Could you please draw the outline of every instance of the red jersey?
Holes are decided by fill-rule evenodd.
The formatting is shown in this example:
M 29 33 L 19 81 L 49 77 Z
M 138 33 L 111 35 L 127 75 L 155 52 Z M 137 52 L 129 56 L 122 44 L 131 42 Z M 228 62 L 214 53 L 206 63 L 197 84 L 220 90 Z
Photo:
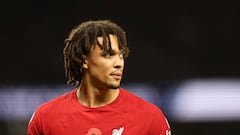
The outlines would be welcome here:
M 170 128 L 166 119 L 164 115 L 160 109 L 155 105 L 142 99 L 135 95 L 127 91 L 120 87 L 120 93 L 116 100 L 106 106 L 94 108 L 90 108 L 79 103 L 76 94 L 76 90 L 73 90 L 63 95 L 49 101 L 39 106 L 34 113 L 29 123 L 28 128 L 28 135 L 139 135 L 171 135 Z

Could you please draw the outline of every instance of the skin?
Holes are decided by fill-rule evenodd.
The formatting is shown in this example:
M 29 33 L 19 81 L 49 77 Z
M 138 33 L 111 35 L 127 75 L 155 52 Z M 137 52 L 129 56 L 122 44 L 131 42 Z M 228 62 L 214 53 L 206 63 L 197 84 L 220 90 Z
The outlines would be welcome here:
M 117 37 L 113 35 L 109 35 L 110 39 L 111 45 L 113 52 L 112 54 L 104 54 L 103 52 L 97 44 L 94 48 L 93 47 L 90 54 L 87 58 L 86 56 L 85 59 L 83 66 L 82 65 L 83 76 L 82 80 L 77 92 L 77 96 L 80 103 L 86 106 L 93 108 L 103 106 L 108 104 L 112 102 L 118 97 L 120 84 L 122 77 L 124 66 L 124 59 L 122 53 L 122 52 L 119 48 Z M 103 42 L 103 38 L 99 36 L 98 40 L 100 44 Z

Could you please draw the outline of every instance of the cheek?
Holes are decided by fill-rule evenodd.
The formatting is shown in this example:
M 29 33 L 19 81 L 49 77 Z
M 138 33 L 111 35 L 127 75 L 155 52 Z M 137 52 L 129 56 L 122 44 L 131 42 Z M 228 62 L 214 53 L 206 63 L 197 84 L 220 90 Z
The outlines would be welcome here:
M 100 61 L 99 62 L 91 63 L 91 65 L 89 65 L 89 67 L 91 71 L 96 73 L 97 71 L 97 74 L 102 74 L 109 71 L 111 68 L 110 69 L 110 64 L 108 62 L 104 62 Z
M 101 64 L 98 68 L 98 71 L 99 69 L 100 73 L 104 73 L 109 72 L 110 69 L 108 65 L 106 64 Z

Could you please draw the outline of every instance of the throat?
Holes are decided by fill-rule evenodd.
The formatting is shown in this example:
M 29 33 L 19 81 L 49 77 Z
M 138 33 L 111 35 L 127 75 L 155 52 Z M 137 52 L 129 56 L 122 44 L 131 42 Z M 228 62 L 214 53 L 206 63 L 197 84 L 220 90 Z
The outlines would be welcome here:
M 83 105 L 91 108 L 95 108 L 104 106 L 109 104 L 116 100 L 116 99 L 119 95 L 120 91 L 119 89 L 107 90 L 88 90 L 80 88 L 76 90 L 78 91 L 76 92 L 79 103 Z

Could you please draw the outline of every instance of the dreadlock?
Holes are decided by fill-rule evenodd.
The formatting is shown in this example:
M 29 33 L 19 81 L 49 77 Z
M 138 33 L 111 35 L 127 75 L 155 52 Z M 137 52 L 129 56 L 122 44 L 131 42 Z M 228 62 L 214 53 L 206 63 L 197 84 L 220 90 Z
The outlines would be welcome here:
M 89 56 L 91 49 L 97 45 L 105 52 L 112 52 L 109 36 L 109 34 L 112 34 L 116 36 L 118 40 L 119 48 L 119 49 L 123 51 L 124 58 L 128 57 L 129 50 L 127 46 L 126 35 L 122 28 L 121 28 L 116 24 L 115 23 L 108 20 L 98 20 L 94 21 L 90 20 L 82 23 L 74 28 L 73 28 L 68 37 L 65 41 L 65 47 L 63 51 L 64 57 L 64 61 L 65 75 L 67 79 L 67 84 L 75 86 L 79 86 L 82 78 L 82 75 L 81 68 L 83 64 L 84 60 L 84 56 Z M 98 42 L 97 37 L 103 37 L 103 43 L 101 44 Z

